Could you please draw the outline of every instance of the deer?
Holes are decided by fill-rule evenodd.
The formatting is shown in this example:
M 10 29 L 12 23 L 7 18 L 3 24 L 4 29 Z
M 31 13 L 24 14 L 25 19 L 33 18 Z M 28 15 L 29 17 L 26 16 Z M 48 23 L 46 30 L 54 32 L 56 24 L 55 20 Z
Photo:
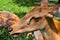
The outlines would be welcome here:
M 20 18 L 18 16 L 11 12 L 5 11 L 0 11 L 0 28 L 5 28 L 9 30 L 7 31 L 12 31 L 10 30 L 13 28 L 9 27 L 15 24 L 20 21 Z
M 44 34 L 45 36 L 43 36 L 43 37 L 41 36 L 38 40 L 40 40 L 41 37 L 42 37 L 42 40 L 43 40 L 44 37 L 45 40 L 60 40 L 60 38 L 57 31 L 58 31 L 57 28 L 58 28 L 58 26 L 55 26 L 56 24 L 55 20 L 53 19 L 53 16 L 50 15 L 53 15 L 54 12 L 58 9 L 59 5 L 53 7 L 48 7 L 46 2 L 49 0 L 44 0 L 43 3 L 41 6 L 36 7 L 33 9 L 31 11 L 27 12 L 27 14 L 20 20 L 21 21 L 13 25 L 13 26 L 10 27 L 14 29 L 10 32 L 10 34 L 14 34 L 14 33 L 23 33 L 23 32 L 35 31 L 40 29 L 40 30 L 43 30 L 45 28 L 45 31 L 44 32 L 46 33 Z M 49 20 L 51 21 L 49 22 Z M 46 1 L 44 2 L 44 1 Z M 50 23 L 50 22 L 52 22 Z M 46 3 L 46 4 L 45 3 Z M 55 23 L 55 24 L 54 23 Z M 41 32 L 40 33 L 41 33 Z M 53 38 L 52 38 L 53 37 Z

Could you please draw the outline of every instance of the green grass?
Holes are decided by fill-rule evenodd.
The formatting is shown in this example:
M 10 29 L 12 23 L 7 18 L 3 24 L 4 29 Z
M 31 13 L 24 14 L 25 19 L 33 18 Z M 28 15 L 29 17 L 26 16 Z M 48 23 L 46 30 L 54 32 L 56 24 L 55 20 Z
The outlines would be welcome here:
M 60 21 L 60 18 L 58 17 L 55 17 L 53 18 L 57 20 Z
M 25 12 L 27 12 L 33 8 L 35 6 L 28 6 L 30 7 L 26 6 L 21 6 L 21 4 L 23 3 L 27 3 L 23 1 L 22 3 L 21 3 L 19 4 L 14 3 L 13 0 L 0 0 L 0 10 L 8 11 L 16 13 Z M 48 0 L 51 1 L 57 2 L 57 0 Z M 24 4 L 26 5 L 28 4 Z M 19 1 L 20 0 L 18 0 L 18 1 Z M 23 0 L 21 0 L 21 1 L 22 1 Z M 19 5 L 19 6 L 18 7 L 18 5 Z
M 19 1 L 20 1 L 20 0 L 0 0 L 0 11 L 9 11 L 15 13 L 17 15 L 21 18 L 26 14 L 26 12 L 27 12 L 36 6 L 32 5 L 28 6 L 26 0 L 21 0 L 21 3 Z M 0 40 L 26 40 L 26 36 L 27 34 L 26 33 L 20 34 L 20 36 L 17 37 L 14 37 L 8 33 L 8 31 L 6 29 L 3 28 L 4 29 L 0 28 Z M 29 36 L 29 40 L 32 40 L 33 39 L 33 36 L 31 35 Z M 49 0 L 49 1 L 54 1 L 54 2 L 57 2 L 57 0 Z M 28 2 L 32 2 L 32 0 Z M 36 1 L 40 1 L 40 0 L 36 0 Z M 15 1 L 18 3 L 15 3 Z M 24 6 L 22 4 L 24 4 Z M 34 1 L 35 1 L 35 0 Z M 18 2 L 19 2 L 19 3 Z

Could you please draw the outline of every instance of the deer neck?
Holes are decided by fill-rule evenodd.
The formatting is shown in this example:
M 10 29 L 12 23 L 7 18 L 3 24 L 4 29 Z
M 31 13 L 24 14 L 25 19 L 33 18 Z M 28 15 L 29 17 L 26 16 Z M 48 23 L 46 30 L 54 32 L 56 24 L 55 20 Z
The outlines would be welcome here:
M 54 23 L 53 20 L 53 18 L 45 17 L 49 26 L 54 32 L 58 33 Z

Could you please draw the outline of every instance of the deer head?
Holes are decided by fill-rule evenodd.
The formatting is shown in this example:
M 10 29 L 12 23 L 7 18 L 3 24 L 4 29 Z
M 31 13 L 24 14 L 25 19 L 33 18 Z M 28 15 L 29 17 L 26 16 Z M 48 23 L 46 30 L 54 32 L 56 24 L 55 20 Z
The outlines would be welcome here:
M 16 33 L 20 33 L 27 32 L 39 29 L 43 29 L 45 27 L 46 23 L 46 21 L 44 17 L 48 15 L 49 14 L 50 15 L 50 11 L 52 14 L 52 11 L 48 10 L 47 9 L 42 12 L 40 10 L 42 9 L 38 10 L 40 8 L 38 7 L 36 8 L 34 8 L 33 11 L 28 12 L 19 22 L 11 26 L 13 29 L 10 33 L 12 34 Z M 50 17 L 52 16 L 48 16 Z
M 46 27 L 47 24 L 45 18 L 47 15 L 48 17 L 53 17 L 53 16 L 51 16 L 51 14 L 54 14 L 55 11 L 58 9 L 59 5 L 57 5 L 53 7 L 48 7 L 48 6 L 45 6 L 45 4 L 44 3 L 43 4 L 41 4 L 42 6 L 39 6 L 32 9 L 31 11 L 27 12 L 27 14 L 18 23 L 14 24 L 14 25 L 10 26 L 12 28 L 14 29 L 10 32 L 10 34 L 14 34 L 14 33 L 23 33 L 24 32 L 34 31 L 34 30 L 42 29 Z M 43 2 L 43 1 L 42 1 Z M 45 2 L 45 1 L 44 2 Z

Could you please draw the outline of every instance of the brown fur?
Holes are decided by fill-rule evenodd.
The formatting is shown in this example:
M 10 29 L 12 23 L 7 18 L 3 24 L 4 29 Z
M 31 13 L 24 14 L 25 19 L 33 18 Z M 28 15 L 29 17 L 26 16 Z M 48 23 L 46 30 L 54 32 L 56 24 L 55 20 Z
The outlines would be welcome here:
M 0 11 L 0 27 L 2 27 L 6 28 L 15 24 L 20 21 L 19 17 L 16 15 L 7 11 Z
M 14 28 L 13 29 L 10 33 L 10 34 L 19 33 L 28 32 L 38 30 L 38 29 L 43 30 L 45 27 L 45 31 L 43 32 L 47 33 L 43 35 L 45 35 L 44 39 L 45 37 L 45 40 L 60 40 L 60 38 L 58 34 L 58 29 L 57 31 L 58 25 L 56 28 L 54 23 L 56 22 L 52 22 L 55 20 L 51 19 L 49 23 L 48 19 L 50 19 L 50 16 L 47 20 L 46 18 L 48 14 L 53 14 L 53 11 L 57 10 L 59 6 L 60 5 L 58 5 L 54 7 L 48 7 L 44 5 L 43 4 L 41 8 L 40 6 L 35 8 L 31 11 L 30 11 L 26 14 L 27 15 L 23 17 L 20 21 L 20 22 L 17 23 L 10 27 Z M 39 39 L 41 39 L 40 36 Z M 50 24 L 50 22 L 51 22 L 51 23 Z M 42 36 L 41 35 L 41 37 L 42 37 Z
M 13 31 L 12 32 L 16 32 L 16 31 L 21 29 L 21 32 L 25 31 L 25 28 L 27 28 L 26 31 L 28 31 L 27 29 L 29 29 L 30 30 L 34 29 L 34 26 L 36 30 L 36 27 L 35 26 L 37 26 L 41 24 L 42 26 L 40 28 L 43 29 L 44 27 L 42 27 L 44 25 L 46 24 L 42 22 L 45 21 L 43 19 L 45 19 L 44 16 L 46 16 L 46 15 L 51 13 L 52 14 L 53 13 L 53 9 L 55 11 L 55 9 L 57 8 L 57 6 L 54 6 L 54 7 L 44 8 L 44 9 L 42 7 L 39 6 L 33 9 L 31 11 L 27 12 L 27 14 L 20 20 L 21 21 L 11 26 L 13 28 Z M 38 22 L 34 21 L 37 17 L 39 21 Z M 29 21 L 32 20 L 33 22 Z M 31 27 L 32 29 L 29 29 Z M 54 8 L 56 8 L 54 9 Z M 43 11 L 41 12 L 41 11 Z M 42 9 L 41 9 L 42 8 Z M 42 9 L 43 9 L 43 10 Z M 50 10 L 51 9 L 51 10 Z M 43 19 L 42 19 L 43 18 Z M 33 19 L 33 20 L 32 19 Z M 29 23 L 30 23 L 30 24 Z M 42 24 L 41 23 L 42 23 Z M 29 24 L 29 25 L 28 25 Z M 29 27 L 28 26 L 29 26 Z
M 52 19 L 54 20 L 54 22 L 55 26 L 58 32 L 59 37 L 60 35 L 60 21 Z

